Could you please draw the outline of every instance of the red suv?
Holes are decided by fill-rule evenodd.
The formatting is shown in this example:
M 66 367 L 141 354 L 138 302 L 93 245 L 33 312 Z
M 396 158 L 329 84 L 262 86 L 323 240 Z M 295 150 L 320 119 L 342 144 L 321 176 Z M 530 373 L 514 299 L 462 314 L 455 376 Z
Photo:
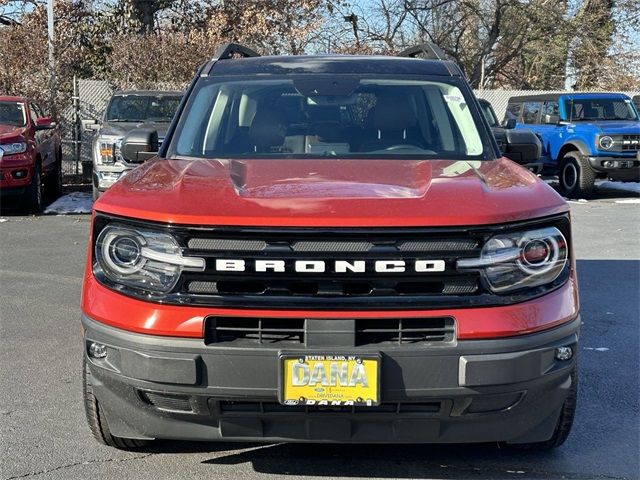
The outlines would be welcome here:
M 84 397 L 88 422 L 97 441 L 120 448 L 136 448 L 153 439 L 389 443 L 502 441 L 520 447 L 547 449 L 564 443 L 573 422 L 577 388 L 576 357 L 580 317 L 568 205 L 554 190 L 517 164 L 501 156 L 490 128 L 462 72 L 434 46 L 424 45 L 397 56 L 259 56 L 243 46 L 228 45 L 200 69 L 182 101 L 159 151 L 155 130 L 133 130 L 123 139 L 121 154 L 131 162 L 154 157 L 119 181 L 95 203 L 82 300 L 84 339 Z
M 39 212 L 43 205 L 43 181 L 47 188 L 47 192 L 57 196 L 62 191 L 62 159 L 61 140 L 55 125 L 50 117 L 44 116 L 39 106 L 23 97 L 0 96 L 0 192 L 1 196 L 23 196 L 23 206 L 34 212 Z

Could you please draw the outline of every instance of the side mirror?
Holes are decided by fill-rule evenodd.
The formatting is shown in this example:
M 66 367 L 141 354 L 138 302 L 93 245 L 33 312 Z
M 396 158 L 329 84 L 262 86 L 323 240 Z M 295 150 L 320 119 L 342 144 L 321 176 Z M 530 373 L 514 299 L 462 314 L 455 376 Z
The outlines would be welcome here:
M 137 128 L 126 134 L 122 141 L 121 148 L 121 155 L 127 162 L 138 163 L 143 162 L 157 155 L 159 148 L 158 135 L 157 130 L 149 128 Z
M 96 131 L 99 129 L 99 125 L 96 119 L 83 119 L 81 120 L 82 130 L 85 131 Z
M 534 163 L 539 161 L 542 151 L 542 144 L 539 138 L 533 131 L 526 129 L 515 129 L 506 132 L 506 147 L 503 155 L 520 164 Z
M 504 128 L 509 129 L 513 129 L 516 127 L 517 121 L 515 118 L 510 118 L 504 121 Z
M 35 123 L 35 127 L 36 131 L 54 129 L 56 126 L 51 117 L 41 117 L 36 119 Z
M 558 115 L 553 115 L 545 114 L 544 117 L 544 123 L 547 124 L 558 125 L 560 121 L 560 119 Z

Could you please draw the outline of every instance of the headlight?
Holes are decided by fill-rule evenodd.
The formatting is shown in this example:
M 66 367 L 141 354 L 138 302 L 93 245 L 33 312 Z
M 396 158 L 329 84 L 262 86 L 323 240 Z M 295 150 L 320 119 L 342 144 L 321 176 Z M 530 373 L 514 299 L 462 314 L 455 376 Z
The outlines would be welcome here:
M 169 234 L 114 224 L 105 227 L 98 236 L 95 247 L 95 256 L 94 273 L 101 273 L 109 280 L 114 283 L 153 293 L 168 293 L 176 284 L 182 271 L 203 271 L 205 267 L 205 259 L 197 257 L 182 257 L 181 249 L 176 240 Z
M 613 138 L 610 136 L 604 135 L 606 136 L 600 136 L 598 139 L 598 144 L 600 148 L 607 150 L 611 148 L 613 146 L 614 142 Z
M 95 148 L 95 160 L 98 165 L 105 164 L 113 164 L 116 160 L 116 154 L 119 149 L 122 138 L 123 137 L 110 135 L 99 135 L 96 141 Z
M 6 156 L 16 154 L 24 153 L 27 149 L 27 143 L 21 142 L 15 142 L 17 143 L 5 144 L 0 144 L 0 147 L 3 151 L 3 155 Z
M 458 260 L 457 268 L 461 270 L 468 269 L 477 270 L 481 272 L 489 287 L 494 293 L 503 293 L 527 287 L 534 287 L 551 283 L 560 276 L 568 260 L 568 246 L 564 236 L 555 226 L 533 230 L 516 232 L 497 235 L 490 238 L 483 247 L 480 258 Z

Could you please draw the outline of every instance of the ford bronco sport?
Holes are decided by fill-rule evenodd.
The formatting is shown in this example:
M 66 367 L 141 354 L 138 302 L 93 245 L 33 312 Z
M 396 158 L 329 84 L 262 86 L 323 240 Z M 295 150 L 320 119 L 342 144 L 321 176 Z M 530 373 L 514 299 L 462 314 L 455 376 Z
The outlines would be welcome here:
M 329 442 L 501 442 L 540 450 L 561 445 L 570 432 L 576 401 L 576 355 L 580 318 L 568 206 L 559 195 L 529 171 L 500 156 L 494 137 L 461 70 L 431 44 L 411 49 L 398 56 L 260 56 L 245 47 L 230 44 L 198 70 L 158 151 L 156 131 L 136 129 L 123 139 L 122 155 L 132 160 L 153 157 L 114 185 L 95 204 L 82 298 L 84 341 L 84 397 L 88 422 L 98 442 L 120 448 L 137 448 L 154 439 Z
M 630 98 L 626 95 L 614 93 L 571 93 L 513 97 L 509 100 L 507 115 L 518 120 L 517 128 L 530 129 L 540 136 L 543 146 L 542 160 L 544 173 L 559 175 L 561 193 L 571 198 L 585 198 L 592 194 L 596 178 L 606 178 L 623 181 L 640 181 L 640 118 Z

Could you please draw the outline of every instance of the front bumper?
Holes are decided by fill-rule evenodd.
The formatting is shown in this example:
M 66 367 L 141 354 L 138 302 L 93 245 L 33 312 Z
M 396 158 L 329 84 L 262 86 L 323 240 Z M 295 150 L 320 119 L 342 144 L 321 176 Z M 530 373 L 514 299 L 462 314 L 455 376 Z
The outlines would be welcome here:
M 3 156 L 0 165 L 0 186 L 3 190 L 3 194 L 9 195 L 13 193 L 19 194 L 24 193 L 24 188 L 30 184 L 33 176 L 34 168 L 35 163 L 31 154 L 27 153 L 6 156 Z
M 206 344 L 203 339 L 158 337 L 124 331 L 82 316 L 85 333 L 85 352 L 91 373 L 94 392 L 105 412 L 109 428 L 114 435 L 129 438 L 156 438 L 190 440 L 209 440 L 392 443 L 444 443 L 504 441 L 515 443 L 543 441 L 551 437 L 569 388 L 576 357 L 562 362 L 555 358 L 556 347 L 571 345 L 575 350 L 581 317 L 554 328 L 533 334 L 494 340 L 464 340 L 448 346 L 431 347 L 404 345 L 379 347 L 370 345 L 350 348 L 349 353 L 381 353 L 381 405 L 377 407 L 289 407 L 278 404 L 278 349 L 262 344 L 253 348 Z M 300 347 L 294 352 L 308 354 L 345 352 L 345 347 L 331 347 L 331 320 L 326 320 L 321 348 Z M 98 342 L 107 346 L 107 358 L 95 359 L 86 354 L 90 342 Z
M 616 179 L 631 181 L 636 181 L 640 180 L 640 152 L 633 155 L 599 156 L 590 156 L 586 157 L 594 170 L 600 173 L 606 173 L 608 177 Z

